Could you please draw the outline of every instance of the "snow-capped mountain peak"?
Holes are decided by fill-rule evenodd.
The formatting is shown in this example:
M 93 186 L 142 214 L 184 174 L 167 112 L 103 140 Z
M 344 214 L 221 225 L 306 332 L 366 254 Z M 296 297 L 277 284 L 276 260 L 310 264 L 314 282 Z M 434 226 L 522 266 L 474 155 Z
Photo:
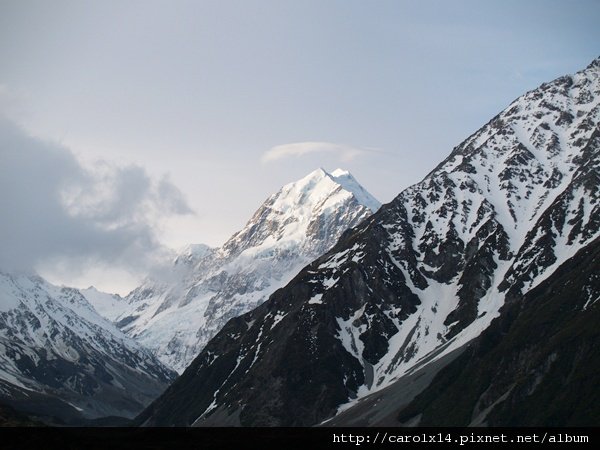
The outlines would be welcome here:
M 113 318 L 127 334 L 137 339 L 153 351 L 163 362 L 181 372 L 216 332 L 231 318 L 250 310 L 266 300 L 271 293 L 284 285 L 306 264 L 333 246 L 344 231 L 358 224 L 379 207 L 380 203 L 359 184 L 349 172 L 339 169 L 330 174 L 321 167 L 297 181 L 287 184 L 265 201 L 243 228 L 232 236 L 221 248 L 213 249 L 203 245 L 188 246 L 177 256 L 171 274 L 166 274 L 160 281 L 149 279 L 126 298 L 129 310 Z
M 265 201 L 242 230 L 235 234 L 224 245 L 222 249 L 225 257 L 236 256 L 248 249 L 276 245 L 288 246 L 297 244 L 310 250 L 311 254 L 317 255 L 333 243 L 326 235 L 336 234 L 336 224 L 326 218 L 348 209 L 358 216 L 364 216 L 379 208 L 380 203 L 358 184 L 349 172 L 338 169 L 336 177 L 319 168 L 296 182 L 287 184 Z M 327 227 L 334 227 L 330 231 Z
M 265 201 L 243 228 L 232 236 L 221 248 L 211 249 L 205 246 L 189 246 L 176 258 L 172 276 L 164 276 L 171 281 L 148 280 L 128 296 L 129 310 L 115 319 L 126 333 L 136 338 L 153 350 L 161 361 L 181 372 L 214 334 L 230 319 L 259 305 L 275 290 L 284 285 L 307 263 L 332 247 L 345 230 L 358 224 L 381 205 L 346 171 L 339 169 L 330 174 L 321 167 L 297 181 L 287 184 Z

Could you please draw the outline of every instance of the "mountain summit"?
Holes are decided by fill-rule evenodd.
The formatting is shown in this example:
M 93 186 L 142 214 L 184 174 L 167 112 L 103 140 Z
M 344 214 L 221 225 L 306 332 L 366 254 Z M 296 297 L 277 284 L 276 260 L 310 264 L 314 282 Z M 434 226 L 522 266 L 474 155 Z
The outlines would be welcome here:
M 455 358 L 497 318 L 504 324 L 523 312 L 527 298 L 534 298 L 537 305 L 552 301 L 547 287 L 561 285 L 555 277 L 569 264 L 584 268 L 568 289 L 577 295 L 568 313 L 572 324 L 587 322 L 598 308 L 598 279 L 588 276 L 599 268 L 592 250 L 600 235 L 600 68 L 596 62 L 575 75 L 561 77 L 522 96 L 461 144 L 421 182 L 411 186 L 357 227 L 344 234 L 334 248 L 303 269 L 286 287 L 275 292 L 270 299 L 249 313 L 230 321 L 168 390 L 137 419 L 145 425 L 195 425 L 304 426 L 317 424 L 344 411 L 362 407 L 360 400 L 380 394 L 361 419 L 369 424 L 393 388 L 404 389 L 403 394 L 388 404 L 390 415 L 418 393 L 419 370 L 430 369 L 428 377 Z M 571 378 L 570 373 L 590 373 L 578 369 L 590 363 L 584 356 L 598 357 L 575 324 L 564 330 L 560 342 L 570 345 L 545 349 L 528 339 L 506 340 L 510 354 L 496 354 L 484 378 L 469 380 L 455 387 L 458 395 L 471 388 L 461 424 L 485 423 L 499 407 L 505 408 L 504 419 L 494 424 L 511 426 L 510 417 L 529 395 L 537 394 L 539 410 L 558 398 L 563 386 L 595 383 L 595 377 Z M 547 316 L 540 316 L 539 307 L 530 322 L 542 336 L 557 336 L 546 328 L 568 310 L 546 307 Z M 535 392 L 557 360 L 562 378 L 543 396 Z M 434 404 L 437 409 L 431 415 L 454 417 L 455 398 Z M 450 372 L 427 397 L 435 400 L 453 378 Z M 417 424 L 422 410 L 416 404 L 401 416 Z M 578 404 L 564 400 L 564 416 Z M 495 343 L 489 340 L 480 344 L 480 353 Z M 507 382 L 489 389 L 495 377 Z M 506 329 L 501 328 L 492 338 L 500 341 Z M 559 301 L 566 301 L 570 296 L 563 290 Z M 493 372 L 496 366 L 506 371 L 500 375 Z M 537 423 L 561 425 L 557 420 Z
M 275 246 L 281 251 L 295 249 L 301 255 L 319 255 L 330 248 L 343 231 L 379 208 L 380 203 L 358 184 L 349 172 L 338 169 L 330 173 L 320 168 L 297 181 L 283 186 L 278 192 L 267 199 L 242 230 L 232 236 L 222 247 L 223 257 L 238 256 L 245 252 L 247 257 L 259 253 L 264 249 L 270 251 Z
M 355 226 L 379 208 L 380 203 L 363 188 L 349 172 L 339 169 L 329 173 L 319 168 L 298 181 L 286 185 L 266 200 L 243 228 L 232 236 L 221 248 L 213 249 L 201 245 L 189 246 L 175 260 L 171 273 L 165 275 L 170 281 L 148 280 L 125 299 L 129 310 L 112 319 L 130 336 L 134 337 L 150 349 L 166 364 L 181 372 L 229 319 L 252 309 L 263 302 L 277 289 L 285 285 L 306 264 L 332 247 L 344 231 Z

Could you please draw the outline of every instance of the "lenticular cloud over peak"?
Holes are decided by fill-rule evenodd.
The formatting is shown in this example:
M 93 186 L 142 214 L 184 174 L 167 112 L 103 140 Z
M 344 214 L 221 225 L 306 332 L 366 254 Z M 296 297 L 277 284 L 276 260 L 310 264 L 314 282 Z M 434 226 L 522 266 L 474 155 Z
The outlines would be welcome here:
M 342 161 L 351 161 L 357 156 L 365 152 L 363 149 L 356 148 L 348 145 L 325 142 L 307 141 L 309 142 L 301 142 L 278 145 L 271 148 L 262 155 L 261 160 L 264 163 L 272 162 L 278 160 L 291 157 L 300 157 L 308 154 L 321 153 L 337 154 Z

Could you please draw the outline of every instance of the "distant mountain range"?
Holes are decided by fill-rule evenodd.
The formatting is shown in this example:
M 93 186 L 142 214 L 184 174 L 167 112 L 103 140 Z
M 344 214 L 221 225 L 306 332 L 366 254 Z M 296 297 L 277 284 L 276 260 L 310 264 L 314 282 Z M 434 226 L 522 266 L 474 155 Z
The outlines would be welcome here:
M 141 425 L 180 426 L 236 425 L 267 426 L 348 425 L 598 425 L 600 416 L 596 375 L 599 367 L 597 322 L 600 294 L 598 245 L 600 237 L 600 58 L 581 72 L 546 83 L 522 96 L 458 146 L 430 174 L 342 236 L 334 247 L 298 272 L 284 287 L 273 292 L 267 301 L 252 302 L 256 308 L 236 318 L 245 308 L 238 308 L 224 327 L 212 338 L 182 375 L 135 420 Z M 288 224 L 283 220 L 263 222 L 278 199 L 270 199 L 245 229 L 207 260 L 230 262 L 248 249 L 276 239 Z M 202 265 L 193 261 L 194 272 L 202 275 Z M 182 303 L 180 294 L 166 308 Z M 263 278 L 250 276 L 251 284 Z
M 81 424 L 90 419 L 108 416 L 134 417 L 169 385 L 176 374 L 165 366 L 150 352 L 116 328 L 112 323 L 99 315 L 78 289 L 55 286 L 34 275 L 0 273 L 0 403 L 55 423 Z

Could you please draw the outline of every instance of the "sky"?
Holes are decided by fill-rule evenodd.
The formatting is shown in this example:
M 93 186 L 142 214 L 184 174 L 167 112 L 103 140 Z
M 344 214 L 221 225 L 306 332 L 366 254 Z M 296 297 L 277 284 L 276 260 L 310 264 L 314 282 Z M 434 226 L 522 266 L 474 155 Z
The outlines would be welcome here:
M 53 282 L 80 287 L 94 286 L 123 294 L 160 267 L 169 251 L 193 242 L 217 246 L 242 227 L 263 201 L 283 185 L 298 179 L 317 168 L 350 170 L 366 189 L 384 203 L 427 174 L 460 143 L 520 95 L 546 81 L 584 68 L 600 54 L 600 1 L 489 1 L 225 0 L 211 1 L 143 0 L 1 0 L 0 13 L 0 270 L 35 270 Z

